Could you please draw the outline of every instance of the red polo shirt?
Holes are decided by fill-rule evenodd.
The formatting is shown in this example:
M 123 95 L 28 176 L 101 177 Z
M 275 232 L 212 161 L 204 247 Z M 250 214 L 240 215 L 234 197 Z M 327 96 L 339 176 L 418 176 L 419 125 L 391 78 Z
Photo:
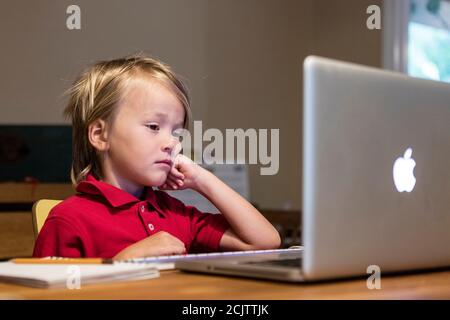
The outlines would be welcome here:
M 228 229 L 229 225 L 223 215 L 219 214 L 202 213 L 194 207 L 185 205 L 165 192 L 146 187 L 141 200 L 118 188 L 104 182 L 96 180 L 91 174 L 86 179 L 78 184 L 76 189 L 79 193 L 66 199 L 52 209 L 36 241 L 33 256 L 38 257 L 50 256 L 73 257 L 94 257 L 111 258 L 125 248 L 139 241 L 160 231 L 165 231 L 184 242 L 187 252 L 195 252 L 218 251 L 220 240 L 224 232 Z

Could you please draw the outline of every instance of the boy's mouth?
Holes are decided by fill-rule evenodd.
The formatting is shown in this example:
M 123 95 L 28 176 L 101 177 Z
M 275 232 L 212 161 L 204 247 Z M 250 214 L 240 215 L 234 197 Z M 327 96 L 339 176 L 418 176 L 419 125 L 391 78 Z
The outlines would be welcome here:
M 167 159 L 166 160 L 162 160 L 154 162 L 157 164 L 165 164 L 169 166 L 170 167 L 172 167 L 173 162 L 171 161 L 173 160 Z

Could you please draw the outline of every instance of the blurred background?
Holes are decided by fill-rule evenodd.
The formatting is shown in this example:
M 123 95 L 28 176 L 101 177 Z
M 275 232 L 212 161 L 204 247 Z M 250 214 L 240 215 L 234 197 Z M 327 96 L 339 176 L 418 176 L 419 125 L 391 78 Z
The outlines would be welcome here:
M 74 193 L 69 177 L 71 154 L 71 131 L 69 123 L 63 119 L 62 113 L 66 100 L 63 93 L 86 66 L 99 60 L 116 58 L 143 51 L 169 64 L 187 83 L 192 95 L 193 119 L 203 121 L 203 129 L 217 128 L 224 132 L 226 128 L 280 129 L 280 164 L 278 174 L 271 176 L 260 175 L 260 165 L 249 165 L 223 175 L 282 231 L 285 246 L 300 243 L 300 230 L 302 162 L 302 64 L 305 57 L 313 54 L 406 73 L 412 76 L 450 82 L 450 2 L 446 0 L 189 0 L 84 0 L 69 1 L 61 0 L 18 1 L 2 0 L 0 13 L 1 72 L 0 84 L 0 258 L 31 255 L 34 239 L 31 223 L 31 206 L 38 198 L 63 199 Z M 71 14 L 66 11 L 71 4 L 80 8 L 80 29 L 69 29 L 66 23 Z M 368 21 L 374 12 L 366 10 L 373 5 L 380 7 L 381 28 L 368 28 Z

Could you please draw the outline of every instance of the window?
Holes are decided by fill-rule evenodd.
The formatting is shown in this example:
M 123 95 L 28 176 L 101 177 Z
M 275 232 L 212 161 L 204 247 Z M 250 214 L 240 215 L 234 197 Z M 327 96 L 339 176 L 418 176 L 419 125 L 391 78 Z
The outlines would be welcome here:
M 438 0 L 412 0 L 410 8 L 410 17 L 408 25 L 408 73 L 412 76 L 423 78 L 450 82 L 450 1 Z
M 450 0 L 385 0 L 384 7 L 384 23 L 383 40 L 384 46 L 383 63 L 385 68 L 407 73 L 411 76 L 442 81 L 450 82 Z

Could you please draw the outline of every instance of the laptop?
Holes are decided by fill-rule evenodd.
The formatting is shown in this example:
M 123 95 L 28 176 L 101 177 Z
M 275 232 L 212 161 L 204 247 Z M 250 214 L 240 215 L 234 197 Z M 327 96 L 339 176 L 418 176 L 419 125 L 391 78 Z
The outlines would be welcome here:
M 185 271 L 230 275 L 295 282 L 315 281 L 362 276 L 368 277 L 373 270 L 388 273 L 450 266 L 450 84 L 413 78 L 399 73 L 313 56 L 304 60 L 303 166 L 303 196 L 302 235 L 303 248 L 256 255 L 242 255 L 235 258 L 227 256 L 208 259 L 177 261 L 174 266 Z

